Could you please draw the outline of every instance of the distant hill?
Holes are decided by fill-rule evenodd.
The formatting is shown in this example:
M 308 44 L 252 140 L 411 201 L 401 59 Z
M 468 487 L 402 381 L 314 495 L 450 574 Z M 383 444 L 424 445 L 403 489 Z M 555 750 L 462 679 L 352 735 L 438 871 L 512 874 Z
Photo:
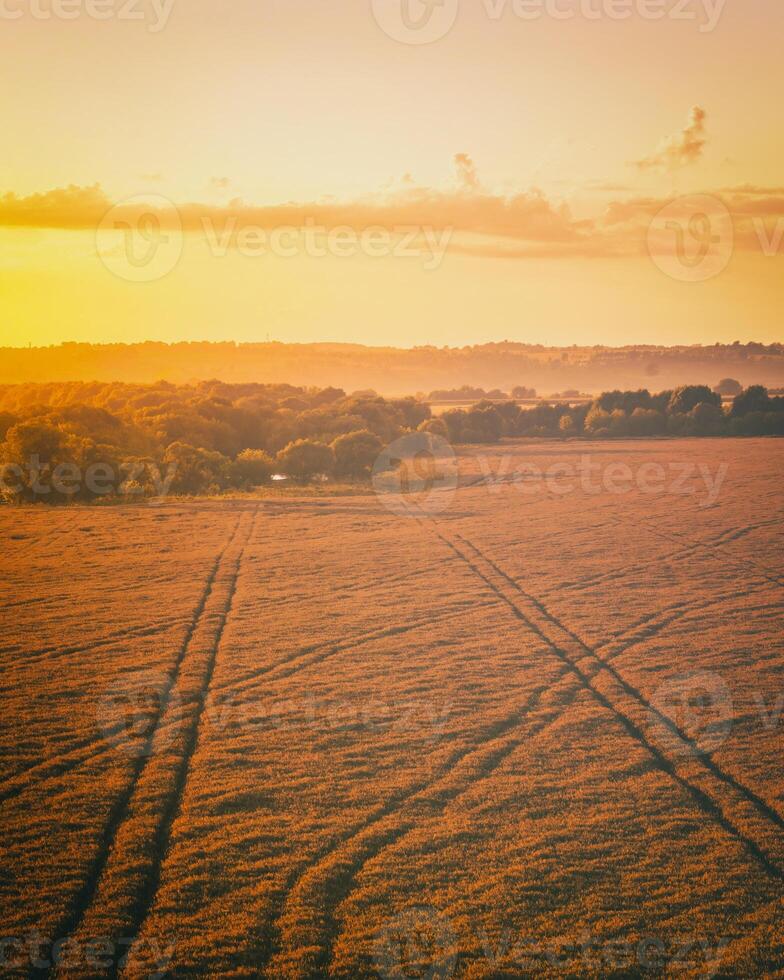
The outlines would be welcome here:
M 658 390 L 685 384 L 715 384 L 722 378 L 733 377 L 745 386 L 758 383 L 774 388 L 784 386 L 784 345 L 756 343 L 706 346 L 661 347 L 657 346 L 555 348 L 506 342 L 459 348 L 422 347 L 402 349 L 326 343 L 301 345 L 280 343 L 247 344 L 199 342 L 171 344 L 97 345 L 70 343 L 44 348 L 0 348 L 0 383 L 39 381 L 122 381 L 142 383 L 164 380 L 179 383 L 213 379 L 229 382 L 293 383 L 297 385 L 336 386 L 346 390 L 371 389 L 392 396 L 472 385 L 508 391 L 517 386 L 530 386 L 544 395 L 569 389 L 595 394 L 608 389 L 650 388 Z

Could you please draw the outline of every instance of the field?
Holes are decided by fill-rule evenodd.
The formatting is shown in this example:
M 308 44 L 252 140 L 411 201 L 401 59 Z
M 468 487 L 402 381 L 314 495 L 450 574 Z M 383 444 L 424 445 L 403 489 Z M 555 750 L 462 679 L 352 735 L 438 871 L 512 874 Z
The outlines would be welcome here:
M 782 773 L 784 578 L 784 447 L 779 440 L 686 440 L 483 446 L 461 454 L 459 487 L 442 486 L 403 509 L 376 495 L 183 501 L 99 508 L 2 508 L 3 550 L 0 715 L 0 969 L 8 976 L 430 977 L 611 976 L 784 976 L 784 777 Z

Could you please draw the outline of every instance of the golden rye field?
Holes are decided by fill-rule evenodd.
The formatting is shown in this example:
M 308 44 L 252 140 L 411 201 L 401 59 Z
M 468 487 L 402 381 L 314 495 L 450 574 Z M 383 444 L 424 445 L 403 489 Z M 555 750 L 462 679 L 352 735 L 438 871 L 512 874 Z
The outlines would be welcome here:
M 10 976 L 458 977 L 587 976 L 784 976 L 784 778 L 782 766 L 784 719 L 782 444 L 777 440 L 704 440 L 481 446 L 460 456 L 461 486 L 404 517 L 375 496 L 169 501 L 154 507 L 0 509 L 3 550 L 0 715 L 0 911 L 3 973 Z M 588 458 L 597 470 L 589 490 L 570 474 Z M 657 490 L 638 475 L 647 465 L 667 474 Z M 514 478 L 522 464 L 538 466 L 524 478 Z

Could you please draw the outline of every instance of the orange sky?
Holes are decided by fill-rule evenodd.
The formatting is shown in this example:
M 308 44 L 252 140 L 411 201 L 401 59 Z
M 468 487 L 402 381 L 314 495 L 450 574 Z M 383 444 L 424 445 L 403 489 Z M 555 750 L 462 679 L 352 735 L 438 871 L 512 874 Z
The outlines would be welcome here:
M 382 344 L 461 344 L 496 339 L 559 343 L 660 343 L 779 339 L 784 217 L 784 139 L 780 124 L 782 5 L 773 0 L 445 0 L 423 30 L 453 26 L 430 44 L 404 26 L 400 0 L 231 0 L 99 0 L 105 19 L 96 19 L 89 0 L 65 0 L 74 19 L 63 19 L 62 0 L 3 0 L 0 5 L 4 147 L 0 168 L 0 281 L 2 344 L 45 344 L 62 340 L 225 339 L 335 340 Z M 410 15 L 428 20 L 421 0 L 410 0 Z M 387 231 L 370 248 L 366 234 L 370 227 Z M 325 227 L 309 244 L 302 226 Z

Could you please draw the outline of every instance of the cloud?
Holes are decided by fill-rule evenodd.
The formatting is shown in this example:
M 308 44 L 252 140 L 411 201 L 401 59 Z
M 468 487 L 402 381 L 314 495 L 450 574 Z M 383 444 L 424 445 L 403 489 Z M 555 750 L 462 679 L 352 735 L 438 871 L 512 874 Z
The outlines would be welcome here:
M 80 187 L 73 185 L 23 197 L 10 193 L 0 196 L 0 225 L 8 227 L 79 229 L 95 229 L 111 204 L 98 183 L 88 187 Z
M 584 187 L 585 191 L 600 193 L 632 193 L 636 190 L 629 185 L 616 182 L 609 182 L 592 180 L 585 182 Z
M 227 204 L 192 202 L 168 208 L 136 197 L 125 203 L 110 201 L 98 184 L 84 188 L 72 186 L 22 198 L 10 193 L 0 197 L 0 226 L 95 230 L 110 208 L 117 223 L 137 227 L 143 217 L 154 213 L 163 228 L 177 228 L 234 246 L 242 230 L 259 229 L 269 232 L 281 228 L 350 229 L 359 233 L 376 228 L 394 232 L 450 231 L 450 252 L 486 258 L 584 258 L 637 256 L 645 254 L 646 236 L 652 219 L 673 197 L 623 196 L 620 192 L 591 217 L 577 218 L 568 206 L 535 190 L 503 195 L 483 189 L 471 157 L 461 154 L 456 159 L 462 179 L 459 187 L 445 191 L 407 183 L 380 194 L 344 201 L 329 199 L 314 202 L 256 205 L 236 198 Z M 775 223 L 784 213 L 784 194 L 774 193 L 781 189 L 746 186 L 712 194 L 724 203 L 734 219 L 738 248 L 758 248 L 759 222 Z
M 745 196 L 760 196 L 764 197 L 768 196 L 784 194 L 784 186 L 772 186 L 746 184 L 728 187 L 719 189 L 718 193 Z
M 479 189 L 480 185 L 475 164 L 469 155 L 464 153 L 460 153 L 455 156 L 454 160 L 457 170 L 458 181 L 462 189 L 469 191 L 475 191 Z
M 210 178 L 210 187 L 216 190 L 227 190 L 231 183 L 229 177 L 218 177 L 214 176 Z
M 671 172 L 700 160 L 707 142 L 706 123 L 707 113 L 702 107 L 694 106 L 691 110 L 688 123 L 680 132 L 669 137 L 661 143 L 656 153 L 651 156 L 635 161 L 635 166 L 642 171 L 655 170 Z

